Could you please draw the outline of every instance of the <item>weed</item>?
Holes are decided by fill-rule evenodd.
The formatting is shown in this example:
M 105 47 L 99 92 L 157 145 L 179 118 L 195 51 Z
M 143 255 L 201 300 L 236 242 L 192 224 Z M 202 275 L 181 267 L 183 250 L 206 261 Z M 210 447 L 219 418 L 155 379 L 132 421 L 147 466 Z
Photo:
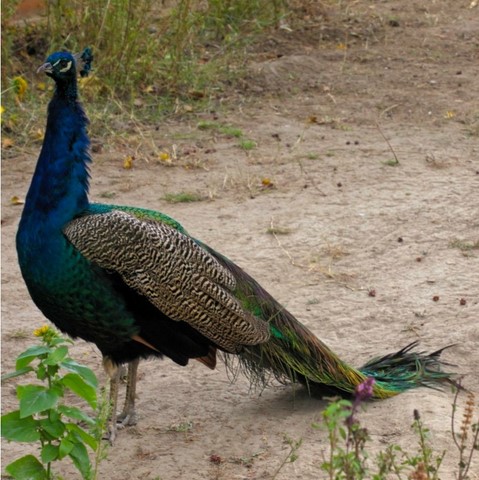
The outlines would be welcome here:
M 164 200 L 170 203 L 182 203 L 195 202 L 203 200 L 203 197 L 196 193 L 186 192 L 181 192 L 179 193 L 168 193 L 163 196 Z
M 399 164 L 399 162 L 394 159 L 390 159 L 383 162 L 383 164 L 387 166 L 398 166 Z
M 96 389 L 98 380 L 90 369 L 76 362 L 68 356 L 68 346 L 72 341 L 63 337 L 56 330 L 44 325 L 33 333 L 41 339 L 41 344 L 29 348 L 16 358 L 16 371 L 2 376 L 2 381 L 32 373 L 44 384 L 18 385 L 16 390 L 20 409 L 2 415 L 2 437 L 10 441 L 40 444 L 40 457 L 25 455 L 6 466 L 6 472 L 15 479 L 49 480 L 55 478 L 52 467 L 53 463 L 69 456 L 84 479 L 92 480 L 97 478 L 98 464 L 106 455 L 101 440 L 109 413 L 106 400 L 98 404 Z M 92 409 L 97 409 L 98 414 L 94 419 L 78 407 L 65 404 L 62 400 L 69 391 L 85 401 Z M 88 453 L 87 447 L 95 453 L 95 461 L 92 466 Z M 90 431 L 86 430 L 76 422 L 81 422 L 87 425 Z
M 117 193 L 115 192 L 107 191 L 106 192 L 102 192 L 98 195 L 102 198 L 109 199 L 115 198 L 117 195 Z
M 246 151 L 250 151 L 257 147 L 257 143 L 250 139 L 244 138 L 244 135 L 241 129 L 235 127 L 230 125 L 226 125 L 219 123 L 211 121 L 202 121 L 197 124 L 197 128 L 200 130 L 206 130 L 213 131 L 226 136 L 231 137 L 238 138 L 239 140 L 238 146 L 242 149 Z
M 241 139 L 239 143 L 239 147 L 246 151 L 249 151 L 255 148 L 256 148 L 257 145 L 255 141 L 247 139 Z
M 407 459 L 406 463 L 414 467 L 414 471 L 410 478 L 422 478 L 425 476 L 429 480 L 439 480 L 439 470 L 446 451 L 444 451 L 434 458 L 433 451 L 429 441 L 429 429 L 425 427 L 422 421 L 418 410 L 414 410 L 414 421 L 412 427 L 417 435 L 419 443 L 419 452 L 417 456 L 413 457 L 406 455 Z
M 362 427 L 357 418 L 359 407 L 371 394 L 374 380 L 369 378 L 357 387 L 354 400 L 340 400 L 330 403 L 323 413 L 323 423 L 313 424 L 313 428 L 326 428 L 329 441 L 329 455 L 324 460 L 321 466 L 331 480 L 361 480 L 366 479 L 385 480 L 393 476 L 399 480 L 439 480 L 441 467 L 445 452 L 435 453 L 431 444 L 429 431 L 422 421 L 418 410 L 414 410 L 414 419 L 412 428 L 418 440 L 418 450 L 413 454 L 397 445 L 391 444 L 377 454 L 373 462 L 370 457 L 367 447 L 370 438 L 366 428 Z M 474 452 L 479 449 L 479 417 L 474 424 L 473 419 L 475 412 L 475 399 L 472 393 L 468 394 L 459 434 L 455 431 L 455 414 L 458 404 L 459 386 L 452 404 L 451 433 L 459 452 L 458 472 L 456 479 L 467 480 Z
M 197 128 L 200 130 L 207 130 L 217 132 L 224 135 L 231 137 L 240 138 L 243 136 L 243 132 L 238 128 L 234 127 L 230 125 L 227 125 L 212 121 L 202 121 L 197 124 Z
M 184 433 L 191 432 L 193 429 L 193 422 L 191 421 L 185 421 L 177 424 L 173 424 L 168 427 L 168 431 L 175 432 L 180 432 Z
M 282 461 L 270 479 L 275 480 L 282 469 L 287 463 L 291 463 L 295 462 L 298 458 L 298 451 L 302 444 L 302 439 L 294 440 L 286 435 L 284 437 L 284 443 L 288 445 L 288 450 L 287 454 Z
M 285 1 L 239 0 L 235 2 L 216 0 L 201 2 L 194 0 L 178 0 L 173 8 L 167 9 L 152 0 L 72 0 L 68 2 L 47 2 L 47 21 L 25 27 L 8 23 L 18 2 L 14 0 L 6 0 L 2 5 L 2 58 L 6 58 L 6 77 L 12 77 L 11 72 L 25 67 L 24 58 L 28 58 L 34 50 L 44 57 L 46 48 L 57 50 L 64 48 L 75 51 L 91 45 L 95 53 L 95 68 L 97 72 L 98 92 L 104 98 L 125 98 L 132 102 L 139 97 L 151 99 L 153 109 L 162 108 L 157 97 L 165 99 L 171 111 L 179 97 L 204 101 L 217 90 L 221 91 L 221 82 L 238 80 L 245 55 L 245 47 L 252 41 L 255 34 L 277 24 L 287 8 Z
M 450 240 L 449 247 L 453 248 L 457 248 L 463 252 L 470 252 L 471 250 L 475 250 L 479 249 L 479 240 L 469 242 L 464 240 L 456 239 L 455 239 L 451 241 Z
M 459 452 L 459 460 L 458 465 L 459 469 L 458 480 L 465 480 L 469 477 L 467 475 L 470 468 L 474 451 L 479 449 L 479 415 L 475 424 L 473 420 L 475 408 L 475 395 L 469 391 L 463 418 L 460 427 L 460 433 L 456 433 L 456 425 L 455 418 L 459 389 L 457 389 L 453 404 L 453 410 L 451 420 L 451 429 L 453 440 Z M 471 435 L 470 446 L 468 447 L 469 434 Z

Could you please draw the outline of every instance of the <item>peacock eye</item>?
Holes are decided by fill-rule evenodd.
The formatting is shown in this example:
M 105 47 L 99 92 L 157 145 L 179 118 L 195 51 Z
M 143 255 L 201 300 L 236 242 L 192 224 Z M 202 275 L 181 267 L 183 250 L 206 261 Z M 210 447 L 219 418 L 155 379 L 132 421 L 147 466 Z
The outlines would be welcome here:
M 72 61 L 65 59 L 61 59 L 53 65 L 55 66 L 58 65 L 59 69 L 58 71 L 61 73 L 64 73 L 71 69 L 72 64 Z

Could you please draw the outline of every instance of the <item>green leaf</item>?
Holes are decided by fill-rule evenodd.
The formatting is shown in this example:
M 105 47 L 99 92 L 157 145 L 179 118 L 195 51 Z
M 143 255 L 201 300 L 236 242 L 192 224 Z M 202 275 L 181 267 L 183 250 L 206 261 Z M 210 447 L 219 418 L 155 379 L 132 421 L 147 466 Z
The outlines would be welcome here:
M 50 349 L 47 347 L 42 345 L 37 345 L 39 346 L 34 346 L 29 348 L 18 356 L 16 362 L 16 370 L 19 370 L 27 366 L 36 358 L 42 355 L 49 353 Z
M 9 379 L 14 378 L 18 376 L 20 376 L 30 372 L 34 370 L 32 367 L 25 367 L 10 373 L 2 375 L 1 378 L 1 382 L 3 382 Z
M 76 394 L 87 401 L 91 407 L 95 409 L 97 404 L 97 398 L 96 389 L 86 382 L 79 374 L 73 373 L 69 373 L 63 377 L 62 381 L 64 385 L 70 389 Z
M 20 442 L 37 442 L 40 438 L 40 434 L 37 429 L 37 421 L 31 416 L 24 418 L 20 418 L 20 412 L 17 410 L 4 415 L 1 418 L 1 435 L 8 440 Z
M 85 446 L 81 443 L 76 443 L 71 451 L 69 455 L 75 465 L 82 475 L 83 479 L 91 479 L 91 465 L 87 450 Z
M 36 375 L 39 380 L 44 381 L 47 376 L 47 368 L 45 365 L 41 364 L 39 364 L 37 368 Z
M 67 417 L 76 420 L 85 422 L 89 425 L 95 425 L 95 420 L 93 419 L 77 407 L 72 407 L 64 405 L 58 405 L 58 411 Z
M 58 372 L 60 368 L 59 365 L 44 365 L 46 368 L 46 375 L 44 376 L 52 378 L 56 377 Z
M 66 437 L 65 437 L 61 440 L 59 448 L 59 459 L 63 458 L 71 452 L 74 446 L 74 444 Z
M 20 417 L 24 418 L 35 413 L 38 413 L 51 408 L 55 406 L 59 397 L 58 392 L 53 389 L 47 389 L 46 387 L 33 385 L 27 385 L 23 386 L 17 386 L 17 395 L 20 401 Z
M 64 433 L 66 428 L 65 424 L 60 420 L 53 420 L 49 418 L 45 418 L 39 421 L 40 425 L 53 439 L 57 439 L 61 437 Z
M 49 417 L 50 421 L 55 422 L 59 420 L 61 420 L 61 416 L 59 412 L 57 411 L 58 409 L 58 405 L 56 410 L 51 410 L 49 413 Z
M 72 423 L 66 425 L 67 430 L 74 435 L 76 434 L 81 441 L 89 446 L 93 450 L 95 451 L 98 445 L 97 440 L 83 429 L 77 425 Z
M 7 465 L 6 470 L 9 475 L 15 479 L 22 480 L 47 480 L 47 472 L 37 458 L 32 455 L 27 455 Z
M 49 365 L 56 365 L 62 361 L 66 356 L 68 353 L 68 347 L 66 346 L 60 346 L 51 352 L 43 362 L 44 364 Z
M 46 443 L 41 450 L 41 457 L 42 461 L 44 464 L 49 463 L 57 459 L 59 455 L 59 446 L 50 444 L 51 443 Z
M 57 336 L 59 337 L 54 338 L 50 341 L 50 345 L 54 347 L 58 345 L 66 343 L 71 345 L 75 344 L 74 343 L 72 339 L 61 336 Z
M 81 376 L 83 380 L 87 383 L 92 387 L 96 389 L 98 386 L 98 381 L 93 371 L 89 368 L 83 365 L 81 365 L 69 358 L 67 358 L 61 362 L 61 366 L 67 370 L 77 374 Z

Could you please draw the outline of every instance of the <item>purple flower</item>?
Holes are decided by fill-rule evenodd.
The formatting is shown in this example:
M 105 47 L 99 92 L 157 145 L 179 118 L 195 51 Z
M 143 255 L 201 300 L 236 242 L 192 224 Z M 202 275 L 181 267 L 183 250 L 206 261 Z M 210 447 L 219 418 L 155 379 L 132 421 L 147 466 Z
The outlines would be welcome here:
M 370 399 L 373 395 L 373 388 L 375 381 L 373 377 L 369 377 L 357 386 L 355 390 L 355 402 L 359 403 L 366 400 Z
M 350 415 L 346 417 L 345 424 L 348 428 L 348 443 L 353 441 L 351 436 L 355 430 L 354 431 L 354 427 L 359 428 L 359 423 L 355 416 L 361 403 L 369 399 L 373 396 L 373 387 L 376 380 L 372 377 L 367 377 L 363 382 L 356 386 L 355 391 L 354 401 L 352 402 Z M 366 432 L 366 429 L 362 429 L 362 431 Z

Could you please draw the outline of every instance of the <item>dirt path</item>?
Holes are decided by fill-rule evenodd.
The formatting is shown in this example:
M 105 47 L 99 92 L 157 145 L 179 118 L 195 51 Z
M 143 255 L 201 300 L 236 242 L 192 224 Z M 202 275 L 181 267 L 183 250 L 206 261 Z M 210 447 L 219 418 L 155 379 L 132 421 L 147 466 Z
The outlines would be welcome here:
M 171 166 L 153 159 L 136 161 L 131 171 L 122 168 L 125 151 L 105 149 L 94 157 L 92 200 L 144 206 L 162 211 L 179 220 L 187 230 L 240 264 L 337 353 L 355 366 L 419 339 L 425 351 L 455 343 L 443 356 L 465 376 L 464 384 L 479 395 L 479 169 L 479 9 L 468 9 L 469 2 L 382 2 L 374 7 L 360 0 L 339 17 L 332 11 L 315 26 L 301 32 L 280 31 L 256 46 L 249 80 L 237 91 L 237 106 L 199 117 L 191 115 L 146 133 L 159 149 L 178 153 Z M 186 368 L 154 361 L 142 363 L 138 397 L 139 424 L 122 432 L 100 468 L 100 478 L 120 480 L 281 479 L 322 479 L 319 466 L 327 450 L 326 433 L 310 426 L 320 420 L 325 402 L 309 398 L 304 390 L 280 386 L 253 393 L 243 377 L 232 384 L 221 366 L 212 372 L 195 362 Z M 10 371 L 16 355 L 33 342 L 30 333 L 44 321 L 29 298 L 19 274 L 13 243 L 21 208 L 10 203 L 12 195 L 24 196 L 33 170 L 36 154 L 4 159 L 2 178 L 2 371 Z M 437 452 L 446 449 L 442 479 L 455 479 L 457 458 L 449 431 L 452 393 L 420 389 L 386 401 L 371 404 L 360 417 L 371 433 L 373 453 L 391 442 L 413 449 L 417 441 L 410 428 L 414 408 L 420 411 Z M 99 352 L 92 346 L 78 341 L 71 351 L 78 360 L 92 366 L 104 380 Z M 199 121 L 234 126 L 257 145 L 251 151 L 239 148 L 240 139 L 221 133 L 219 128 L 198 129 Z M 289 450 L 284 437 L 303 441 L 297 462 L 286 465 L 273 477 Z M 2 443 L 2 459 L 6 464 L 28 448 Z M 167 203 L 164 194 L 192 193 L 201 200 L 189 203 Z M 15 405 L 14 382 L 1 388 L 4 411 Z M 78 478 L 67 463 L 61 469 L 65 478 Z M 470 478 L 479 478 L 478 458 Z M 221 457 L 221 464 L 211 463 L 211 454 Z M 396 155 L 400 165 L 390 166 Z M 279 234 L 268 233 L 272 225 Z

